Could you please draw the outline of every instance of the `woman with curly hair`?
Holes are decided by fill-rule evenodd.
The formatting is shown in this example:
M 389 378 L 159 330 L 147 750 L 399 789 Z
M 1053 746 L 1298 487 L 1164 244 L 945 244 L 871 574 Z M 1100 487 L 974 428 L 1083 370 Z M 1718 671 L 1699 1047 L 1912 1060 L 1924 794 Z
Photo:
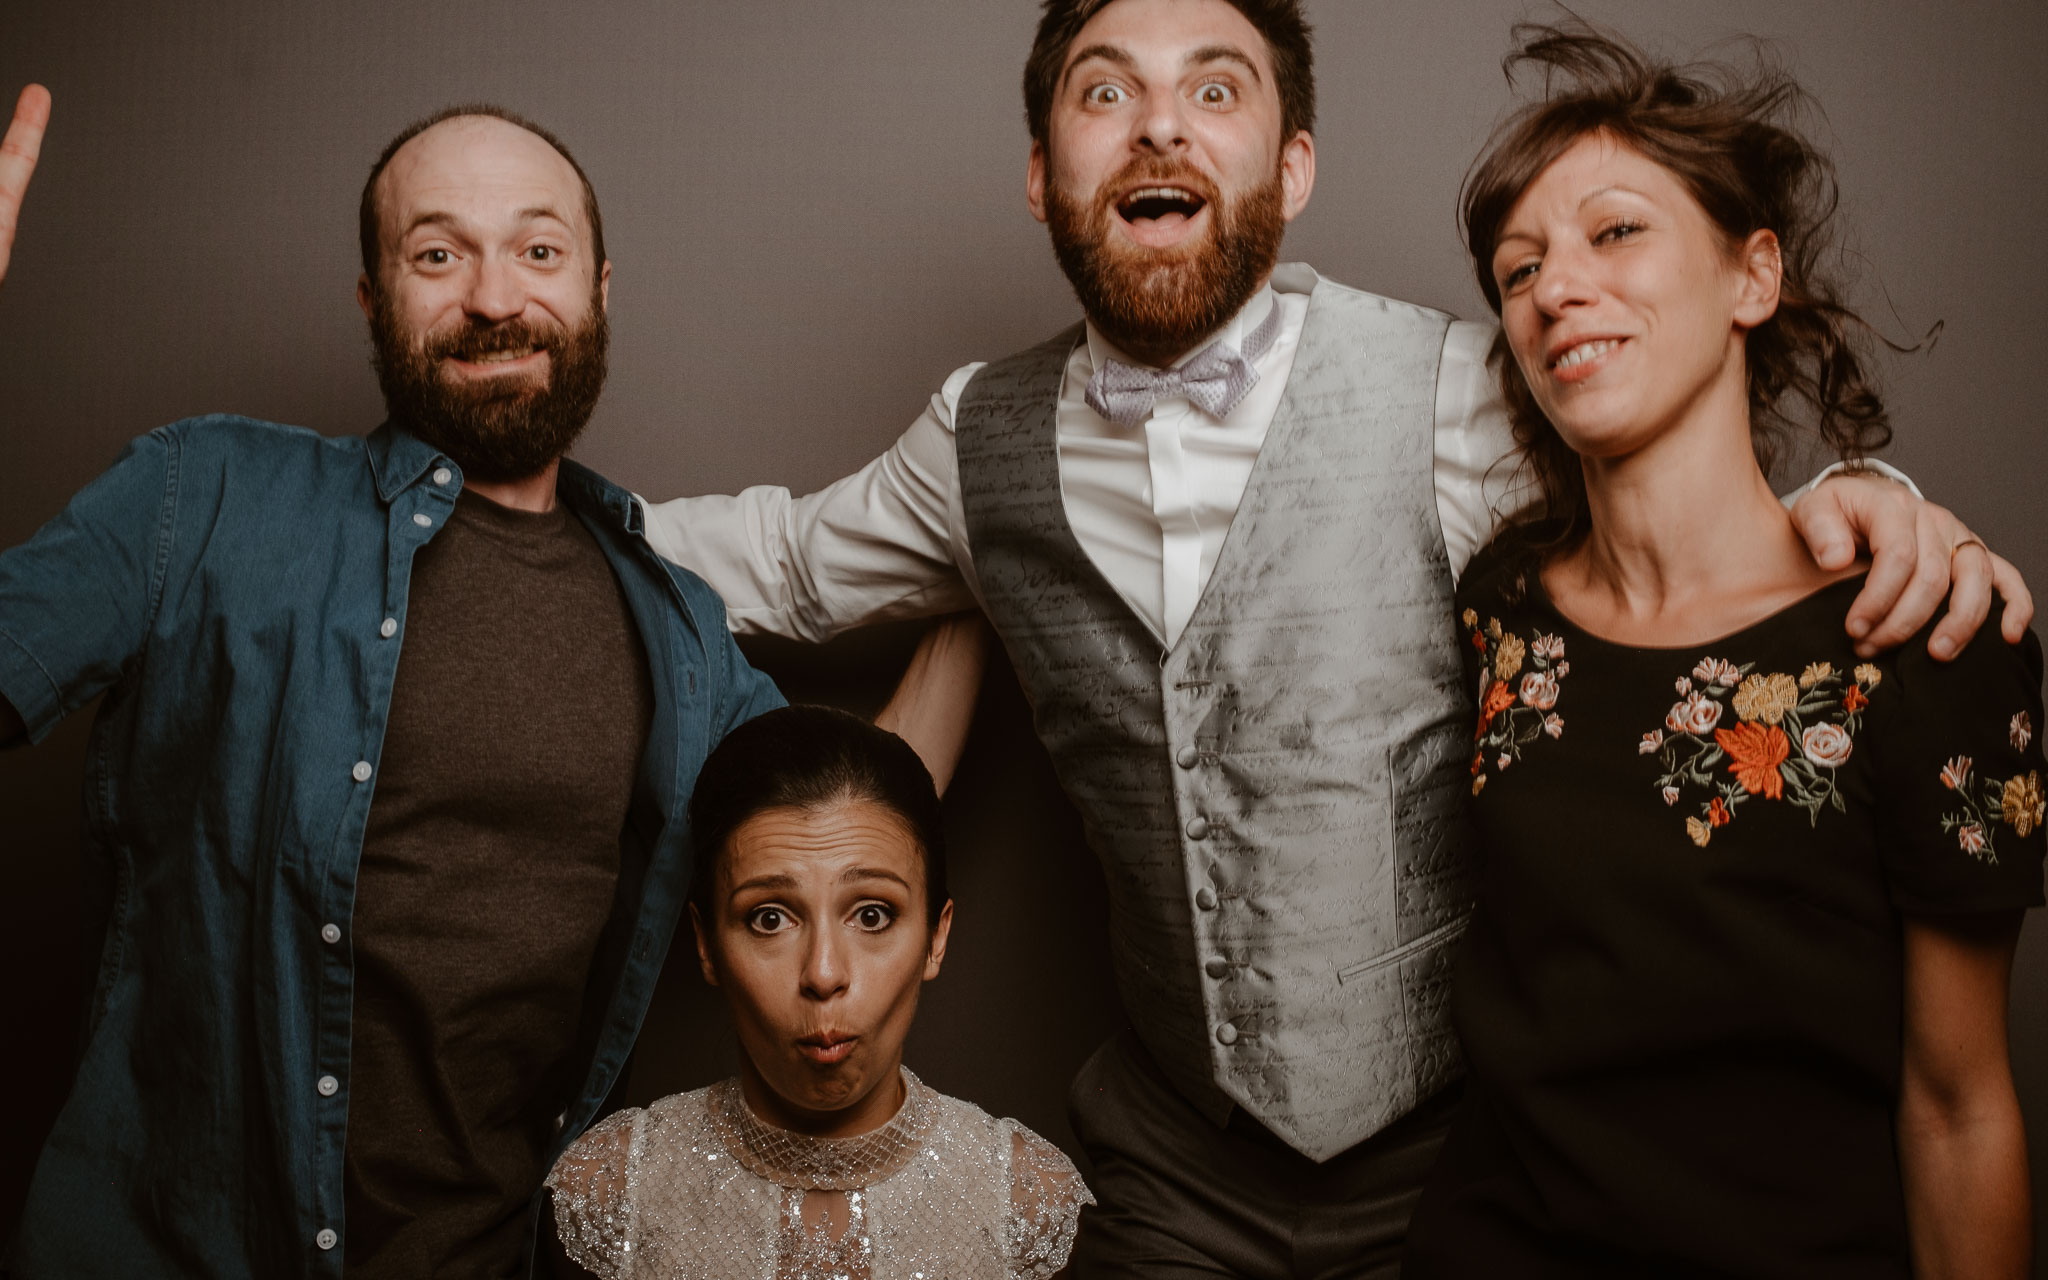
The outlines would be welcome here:
M 1460 622 L 1479 713 L 1469 771 L 1484 872 L 1454 1000 L 1472 1087 L 1413 1223 L 1408 1276 L 2020 1277 L 2029 1265 L 2029 1207 L 2024 1135 L 2008 1064 L 2004 1011 L 2022 909 L 2042 903 L 2041 648 L 2032 636 L 2012 647 L 1989 628 L 1951 664 L 1935 664 L 1919 641 L 1877 657 L 1851 651 L 1842 621 L 1866 568 L 1817 569 L 1766 479 L 1773 446 L 1804 429 L 1854 463 L 1891 434 L 1860 343 L 1867 331 L 1823 274 L 1836 198 L 1829 162 L 1796 129 L 1803 93 L 1774 67 L 1674 66 L 1578 23 L 1521 29 L 1511 63 L 1543 71 L 1546 93 L 1510 120 L 1468 179 L 1463 215 L 1480 285 L 1503 321 L 1505 390 L 1542 513 L 1502 534 L 1460 584 Z

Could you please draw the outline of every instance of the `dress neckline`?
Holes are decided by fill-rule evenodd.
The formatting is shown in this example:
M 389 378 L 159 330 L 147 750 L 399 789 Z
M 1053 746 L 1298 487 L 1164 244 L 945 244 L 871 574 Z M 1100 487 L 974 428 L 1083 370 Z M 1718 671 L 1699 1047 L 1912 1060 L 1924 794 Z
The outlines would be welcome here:
M 1558 621 L 1562 628 L 1581 640 L 1609 650 L 1653 656 L 1681 654 L 1707 648 L 1733 648 L 1759 632 L 1775 626 L 1788 616 L 1828 597 L 1831 593 L 1844 592 L 1852 602 L 1867 577 L 1867 569 L 1822 585 L 1766 615 L 1727 632 L 1700 640 L 1666 645 L 1633 644 L 1608 638 L 1579 624 L 1555 603 L 1542 580 L 1539 563 L 1533 563 L 1524 573 L 1524 583 L 1529 601 Z
M 820 1138 L 779 1128 L 760 1120 L 746 1105 L 737 1077 L 712 1085 L 705 1100 L 712 1126 L 734 1158 L 750 1172 L 778 1186 L 790 1189 L 848 1191 L 861 1190 L 890 1178 L 907 1166 L 922 1150 L 936 1114 L 932 1092 L 907 1068 L 900 1068 L 906 1098 L 894 1117 L 874 1131 L 845 1138 Z

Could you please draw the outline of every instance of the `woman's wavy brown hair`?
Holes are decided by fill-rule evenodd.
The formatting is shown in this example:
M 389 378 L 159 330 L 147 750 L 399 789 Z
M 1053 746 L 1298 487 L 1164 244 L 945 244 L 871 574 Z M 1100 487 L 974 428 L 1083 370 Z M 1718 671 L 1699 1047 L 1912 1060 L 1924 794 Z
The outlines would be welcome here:
M 1757 42 L 1750 70 L 1716 62 L 1681 65 L 1657 60 L 1623 39 L 1577 19 L 1559 24 L 1519 23 L 1514 29 L 1515 48 L 1502 63 L 1511 84 L 1525 68 L 1542 72 L 1544 93 L 1504 122 L 1467 177 L 1461 197 L 1462 217 L 1478 283 L 1496 314 L 1502 309 L 1492 263 L 1502 224 L 1524 192 L 1551 163 L 1587 134 L 1604 133 L 1666 168 L 1686 187 L 1734 250 L 1759 228 L 1776 232 L 1783 262 L 1780 300 L 1774 317 L 1747 333 L 1746 354 L 1752 441 L 1759 463 L 1768 473 L 1784 440 L 1805 418 L 1826 445 L 1851 462 L 1885 446 L 1891 439 L 1889 420 L 1866 356 L 1872 330 L 1840 300 L 1837 284 L 1820 267 L 1832 250 L 1839 197 L 1832 162 L 1799 132 L 1798 119 L 1813 109 L 1811 99 Z M 1567 541 L 1584 532 L 1586 517 L 1582 464 L 1539 408 L 1514 359 L 1501 360 L 1502 387 L 1520 454 L 1543 499 L 1529 514 Z

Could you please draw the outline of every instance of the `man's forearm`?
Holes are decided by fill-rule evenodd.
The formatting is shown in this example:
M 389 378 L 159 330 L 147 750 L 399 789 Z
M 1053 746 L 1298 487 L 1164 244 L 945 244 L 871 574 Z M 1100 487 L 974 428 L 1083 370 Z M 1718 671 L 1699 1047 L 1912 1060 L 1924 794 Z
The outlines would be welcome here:
M 989 629 L 979 613 L 957 615 L 933 627 L 920 643 L 892 697 L 875 720 L 877 725 L 905 739 L 923 760 L 941 795 L 947 789 L 968 736 L 985 666 Z
M 964 544 L 957 527 L 958 483 L 951 431 L 928 412 L 888 451 L 858 471 L 809 496 L 795 497 L 779 486 L 758 486 L 733 496 L 692 497 L 645 506 L 648 543 L 661 555 L 698 574 L 724 599 L 733 631 L 742 634 L 772 634 L 816 642 L 858 625 L 959 612 L 978 605 L 963 577 Z

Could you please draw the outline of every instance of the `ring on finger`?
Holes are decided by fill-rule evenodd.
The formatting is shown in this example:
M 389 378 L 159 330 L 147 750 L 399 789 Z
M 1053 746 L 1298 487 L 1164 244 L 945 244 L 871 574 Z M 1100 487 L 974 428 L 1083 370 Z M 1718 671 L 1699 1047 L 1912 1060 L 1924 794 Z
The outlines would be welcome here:
M 1951 550 L 1951 559 L 1966 548 L 1974 546 L 1989 555 L 1988 546 L 1980 539 L 1974 536 L 1970 536 L 1955 544 Z

